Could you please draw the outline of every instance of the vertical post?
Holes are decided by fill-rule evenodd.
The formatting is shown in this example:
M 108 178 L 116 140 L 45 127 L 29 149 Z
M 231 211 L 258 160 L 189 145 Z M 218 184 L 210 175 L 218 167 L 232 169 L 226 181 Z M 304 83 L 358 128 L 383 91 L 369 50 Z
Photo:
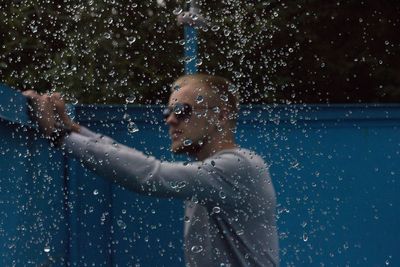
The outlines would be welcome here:
M 198 29 L 205 26 L 206 24 L 203 18 L 200 16 L 198 7 L 195 0 L 191 0 L 191 1 L 188 7 L 189 10 L 185 12 L 178 17 L 178 21 L 184 25 L 185 46 L 184 47 L 185 69 L 185 74 L 192 74 L 197 72 L 197 63 L 198 41 Z
M 194 27 L 189 25 L 185 25 L 184 27 L 185 43 L 184 49 L 185 67 L 185 73 L 188 74 L 193 74 L 197 72 L 197 49 L 198 51 L 197 42 L 197 31 Z

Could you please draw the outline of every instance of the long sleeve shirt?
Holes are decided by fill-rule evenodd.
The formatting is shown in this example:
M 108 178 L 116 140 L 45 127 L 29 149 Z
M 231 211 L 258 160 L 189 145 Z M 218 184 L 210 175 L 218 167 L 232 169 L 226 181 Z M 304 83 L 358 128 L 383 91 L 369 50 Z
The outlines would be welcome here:
M 80 134 L 72 133 L 64 139 L 63 148 L 80 160 L 87 167 L 102 176 L 111 179 L 133 191 L 159 197 L 172 197 L 181 199 L 185 201 L 184 235 L 184 246 L 186 266 L 219 266 L 279 266 L 278 240 L 275 215 L 276 201 L 275 193 L 266 164 L 260 156 L 250 150 L 239 148 L 220 151 L 203 161 L 185 162 L 165 162 L 144 154 L 136 149 L 119 144 L 110 138 L 92 132 L 83 126 Z

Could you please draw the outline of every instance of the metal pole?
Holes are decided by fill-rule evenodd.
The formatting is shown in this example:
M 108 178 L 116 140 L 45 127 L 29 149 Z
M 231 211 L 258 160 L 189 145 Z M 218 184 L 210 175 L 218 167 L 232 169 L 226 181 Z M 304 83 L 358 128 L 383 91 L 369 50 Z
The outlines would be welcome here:
M 188 11 L 185 12 L 178 17 L 178 21 L 184 24 L 184 31 L 185 43 L 184 48 L 185 70 L 185 74 L 192 74 L 197 72 L 197 64 L 198 42 L 198 28 L 204 27 L 205 25 L 204 19 L 199 15 L 200 11 L 197 4 L 195 0 L 192 0 L 187 8 Z
M 184 26 L 185 44 L 184 50 L 185 68 L 185 73 L 188 74 L 192 74 L 197 72 L 197 49 L 198 51 L 197 42 L 198 34 L 196 29 L 194 27 L 187 25 Z

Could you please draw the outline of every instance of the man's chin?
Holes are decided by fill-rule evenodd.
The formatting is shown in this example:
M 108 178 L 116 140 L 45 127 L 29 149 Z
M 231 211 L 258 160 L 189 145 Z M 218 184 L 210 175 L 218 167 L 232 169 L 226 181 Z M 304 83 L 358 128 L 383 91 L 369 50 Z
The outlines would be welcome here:
M 171 148 L 170 149 L 172 153 L 177 154 L 182 154 L 187 152 L 186 147 L 185 148 L 182 144 L 182 146 L 171 146 Z
M 193 155 L 197 151 L 198 147 L 193 145 L 185 146 L 182 144 L 172 144 L 170 149 L 172 153 L 177 154 L 184 154 Z

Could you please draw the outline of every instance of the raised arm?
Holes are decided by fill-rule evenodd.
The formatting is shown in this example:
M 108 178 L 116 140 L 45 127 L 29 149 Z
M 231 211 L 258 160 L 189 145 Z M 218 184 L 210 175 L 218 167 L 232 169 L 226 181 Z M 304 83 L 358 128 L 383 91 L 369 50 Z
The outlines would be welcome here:
M 75 157 L 81 160 L 83 164 L 100 175 L 115 181 L 130 190 L 148 195 L 163 197 L 174 197 L 187 200 L 199 201 L 205 204 L 218 204 L 233 205 L 238 204 L 246 198 L 248 189 L 245 185 L 243 174 L 246 173 L 247 164 L 241 155 L 237 153 L 220 153 L 203 162 L 181 163 L 163 162 L 151 156 L 146 155 L 137 150 L 117 143 L 111 144 L 99 142 L 97 138 L 87 137 L 73 133 L 64 140 L 64 148 Z

